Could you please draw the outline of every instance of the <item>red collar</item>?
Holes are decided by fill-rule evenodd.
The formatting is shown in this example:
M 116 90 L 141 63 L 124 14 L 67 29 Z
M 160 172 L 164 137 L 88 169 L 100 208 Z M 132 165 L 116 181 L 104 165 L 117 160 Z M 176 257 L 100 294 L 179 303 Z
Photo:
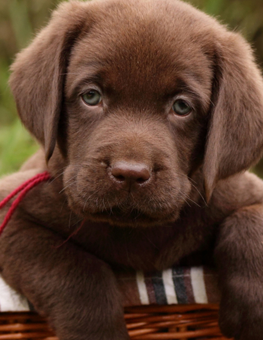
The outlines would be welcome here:
M 44 172 L 39 174 L 26 181 L 17 188 L 10 193 L 7 197 L 0 202 L 0 209 L 2 209 L 12 198 L 18 194 L 17 198 L 13 201 L 4 219 L 4 220 L 0 226 L 0 235 L 11 218 L 17 207 L 27 193 L 29 191 L 34 187 L 40 183 L 48 180 L 52 178 L 48 172 Z

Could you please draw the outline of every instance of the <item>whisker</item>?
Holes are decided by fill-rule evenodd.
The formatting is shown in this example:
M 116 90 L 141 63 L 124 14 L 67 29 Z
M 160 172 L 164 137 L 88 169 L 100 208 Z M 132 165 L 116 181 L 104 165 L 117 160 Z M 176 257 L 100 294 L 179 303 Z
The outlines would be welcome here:
M 207 207 L 207 203 L 205 199 L 199 190 L 194 184 L 195 183 L 196 183 L 194 180 L 189 177 L 188 178 L 191 183 L 193 187 L 197 192 L 200 196 Z
M 75 175 L 75 178 L 72 178 L 71 181 L 73 180 L 74 181 L 68 184 L 69 185 L 64 186 L 62 190 L 59 191 L 59 195 L 60 194 L 66 190 L 67 188 L 76 183 L 77 183 L 76 178 L 75 180 L 76 176 Z M 68 182 L 71 180 L 66 181 Z

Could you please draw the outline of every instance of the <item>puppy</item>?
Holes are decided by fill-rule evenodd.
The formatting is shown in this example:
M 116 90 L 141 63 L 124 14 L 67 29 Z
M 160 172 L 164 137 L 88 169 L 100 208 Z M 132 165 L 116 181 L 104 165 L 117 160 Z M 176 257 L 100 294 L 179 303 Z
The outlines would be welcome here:
M 263 146 L 263 82 L 248 45 L 238 34 L 232 33 L 211 18 L 179 0 L 100 0 L 91 2 L 76 2 L 62 3 L 54 13 L 48 26 L 42 30 L 29 47 L 20 53 L 13 65 L 10 82 L 21 120 L 43 147 L 38 154 L 26 164 L 20 172 L 2 180 L 0 194 L 2 199 L 22 182 L 43 171 L 48 171 L 53 180 L 38 185 L 25 196 L 0 237 L 0 262 L 1 274 L 12 287 L 27 296 L 39 313 L 47 316 L 58 337 L 62 340 L 123 340 L 128 339 L 121 302 L 113 270 L 162 270 L 173 265 L 192 264 L 213 258 L 218 269 L 222 298 L 220 312 L 220 325 L 224 335 L 240 340 L 260 340 L 263 332 L 263 183 L 256 176 L 245 171 L 261 157 Z M 6 213 L 6 209 L 1 211 L 1 221 Z

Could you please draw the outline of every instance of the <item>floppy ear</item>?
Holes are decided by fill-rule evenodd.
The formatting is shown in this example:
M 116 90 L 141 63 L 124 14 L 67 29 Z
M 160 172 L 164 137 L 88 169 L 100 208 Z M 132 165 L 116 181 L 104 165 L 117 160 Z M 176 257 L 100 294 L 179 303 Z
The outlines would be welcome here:
M 219 42 L 217 48 L 216 57 L 215 76 L 212 100 L 213 109 L 212 110 L 203 168 L 205 183 L 206 198 L 209 200 L 217 181 L 247 169 L 259 160 L 263 149 L 263 83 L 262 78 L 253 58 L 250 48 L 243 38 L 237 34 L 226 32 Z
M 63 3 L 53 14 L 49 24 L 39 33 L 30 46 L 20 52 L 11 68 L 13 72 L 10 78 L 10 85 L 16 101 L 18 112 L 22 121 L 27 128 L 45 148 L 46 160 L 51 157 L 56 144 L 58 126 L 63 98 L 63 89 L 70 51 L 73 45 L 81 31 L 86 18 L 83 14 L 83 4 L 74 1 L 69 3 Z

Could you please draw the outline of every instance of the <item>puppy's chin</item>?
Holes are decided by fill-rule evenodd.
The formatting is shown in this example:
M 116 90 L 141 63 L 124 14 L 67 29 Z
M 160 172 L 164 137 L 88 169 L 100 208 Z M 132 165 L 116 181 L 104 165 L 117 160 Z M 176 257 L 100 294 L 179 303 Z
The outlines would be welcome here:
M 106 222 L 110 224 L 115 226 L 128 227 L 147 227 L 163 225 L 167 225 L 167 224 L 175 221 L 179 216 L 179 212 L 174 213 L 166 216 L 156 217 L 152 217 L 138 210 L 134 210 L 129 213 L 123 212 L 117 208 L 115 210 L 113 207 L 112 211 L 104 211 L 93 214 L 87 214 L 84 218 L 99 222 Z
M 76 215 L 80 216 L 84 219 L 93 221 L 98 222 L 106 222 L 110 224 L 115 226 L 128 227 L 147 227 L 165 225 L 169 223 L 173 222 L 179 218 L 180 213 L 180 209 L 178 207 L 168 211 L 164 209 L 163 211 L 155 214 L 152 212 L 143 211 L 137 207 L 127 206 L 122 208 L 115 206 L 107 209 L 102 208 L 92 209 L 86 206 L 84 210 L 81 206 L 69 195 L 68 199 L 69 206 L 74 212 Z

